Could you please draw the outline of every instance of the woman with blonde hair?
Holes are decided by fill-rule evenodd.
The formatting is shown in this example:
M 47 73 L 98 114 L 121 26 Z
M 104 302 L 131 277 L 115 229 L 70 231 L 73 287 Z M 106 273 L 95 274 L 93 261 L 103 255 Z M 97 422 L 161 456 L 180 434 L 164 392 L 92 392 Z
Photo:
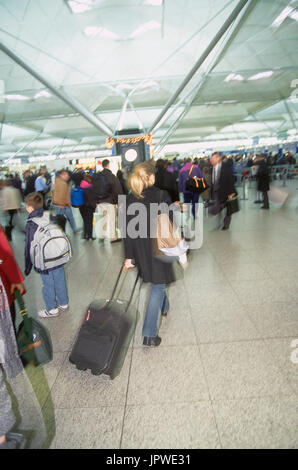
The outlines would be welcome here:
M 157 225 L 157 215 L 156 211 L 152 210 L 152 204 L 160 204 L 162 203 L 171 204 L 171 200 L 167 192 L 161 190 L 154 185 L 155 181 L 155 167 L 149 162 L 144 162 L 134 167 L 133 171 L 128 178 L 127 185 L 130 193 L 126 198 L 125 237 L 124 235 L 125 257 L 124 269 L 130 269 L 137 265 L 140 275 L 144 282 L 151 282 L 151 288 L 142 331 L 143 341 L 143 345 L 148 346 L 155 347 L 159 346 L 161 339 L 158 335 L 158 331 L 160 319 L 160 315 L 167 315 L 169 307 L 168 299 L 166 293 L 166 286 L 175 280 L 174 272 L 172 263 L 164 263 L 154 255 L 154 242 L 156 238 L 153 227 Z M 134 235 L 130 229 L 132 226 L 136 229 Z M 134 216 L 138 223 L 133 223 Z M 144 218 L 139 219 L 142 213 Z

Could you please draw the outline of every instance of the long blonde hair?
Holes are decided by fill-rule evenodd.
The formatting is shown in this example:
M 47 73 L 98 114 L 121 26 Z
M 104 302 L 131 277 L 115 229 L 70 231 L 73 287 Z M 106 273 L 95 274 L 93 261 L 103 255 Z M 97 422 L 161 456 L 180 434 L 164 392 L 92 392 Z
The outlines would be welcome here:
M 127 182 L 128 189 L 138 198 L 143 198 L 144 196 L 142 194 L 144 189 L 148 188 L 154 184 L 154 182 L 150 181 L 150 177 L 155 174 L 155 169 L 152 163 L 148 162 L 144 162 L 139 164 L 134 167 L 132 172 L 129 176 Z

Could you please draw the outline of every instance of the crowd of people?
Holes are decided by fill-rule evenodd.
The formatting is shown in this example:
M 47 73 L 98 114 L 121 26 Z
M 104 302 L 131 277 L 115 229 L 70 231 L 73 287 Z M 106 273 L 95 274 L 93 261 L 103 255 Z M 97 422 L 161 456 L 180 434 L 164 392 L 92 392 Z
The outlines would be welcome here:
M 102 161 L 102 172 L 71 172 L 67 169 L 51 173 L 44 167 L 35 174 L 28 170 L 21 177 L 17 174 L 8 176 L 0 181 L 0 201 L 4 228 L 0 227 L 0 339 L 6 346 L 0 350 L 0 364 L 14 377 L 22 368 L 17 354 L 14 297 L 15 288 L 25 294 L 24 278 L 18 267 L 8 240 L 12 241 L 12 231 L 16 214 L 25 209 L 28 214 L 25 228 L 25 275 L 28 276 L 33 268 L 42 278 L 42 291 L 45 307 L 37 313 L 42 318 L 56 317 L 69 308 L 69 302 L 64 267 L 72 255 L 65 229 L 67 221 L 75 235 L 79 232 L 72 208 L 79 208 L 83 223 L 82 239 L 94 242 L 94 214 L 116 214 L 119 195 L 126 197 L 125 222 L 127 227 L 131 221 L 134 204 L 139 203 L 147 214 L 145 234 L 135 237 L 128 232 L 124 238 L 124 271 L 137 267 L 143 282 L 151 284 L 144 320 L 142 332 L 144 346 L 157 347 L 162 342 L 158 334 L 161 314 L 166 316 L 170 307 L 166 287 L 176 279 L 173 266 L 178 257 L 166 262 L 155 253 L 151 228 L 152 224 L 150 206 L 156 204 L 176 205 L 178 211 L 186 212 L 194 221 L 197 217 L 197 204 L 200 197 L 213 215 L 223 214 L 222 230 L 229 230 L 233 211 L 228 210 L 229 202 L 237 198 L 233 168 L 238 162 L 237 158 L 228 158 L 215 151 L 210 158 L 198 160 L 189 158 L 183 159 L 149 161 L 136 165 L 127 176 L 120 169 L 116 176 L 111 172 L 109 159 Z M 0 404 L 4 412 L 0 420 L 0 449 L 20 446 L 20 436 L 10 432 L 12 427 L 11 406 L 4 383 L 3 371 L 0 365 Z M 269 209 L 268 193 L 270 179 L 269 170 L 270 160 L 263 155 L 258 155 L 252 160 L 250 156 L 245 164 L 249 167 L 251 160 L 257 169 L 258 190 L 263 194 L 263 209 Z M 116 227 L 116 217 L 108 217 L 106 227 L 97 238 L 113 243 L 122 240 L 122 235 Z M 49 232 L 55 230 L 57 242 L 51 245 L 51 234 L 45 243 L 43 236 L 45 226 Z M 203 183 L 203 190 L 195 190 Z

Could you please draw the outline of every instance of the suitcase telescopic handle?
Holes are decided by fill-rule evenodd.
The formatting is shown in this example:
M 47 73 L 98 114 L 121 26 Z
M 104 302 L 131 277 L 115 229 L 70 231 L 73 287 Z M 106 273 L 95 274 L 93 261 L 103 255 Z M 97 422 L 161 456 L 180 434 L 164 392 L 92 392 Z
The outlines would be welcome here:
M 120 269 L 120 271 L 117 277 L 116 283 L 115 283 L 111 297 L 109 301 L 109 303 L 110 303 L 115 300 L 116 296 L 116 292 L 121 278 L 122 274 L 124 274 L 123 280 L 119 290 L 118 295 L 119 296 L 123 286 L 124 282 L 126 278 L 127 273 L 125 270 L 123 273 L 123 264 Z M 139 278 L 139 271 L 136 277 L 132 291 L 127 305 L 127 309 L 128 309 L 132 301 L 134 294 Z

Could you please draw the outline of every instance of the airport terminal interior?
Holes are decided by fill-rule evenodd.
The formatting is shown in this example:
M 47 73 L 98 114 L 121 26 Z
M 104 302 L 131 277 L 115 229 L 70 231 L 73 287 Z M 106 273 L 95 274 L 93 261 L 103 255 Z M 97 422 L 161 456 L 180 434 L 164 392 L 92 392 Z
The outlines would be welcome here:
M 33 270 L 24 280 L 26 309 L 49 330 L 53 347 L 53 360 L 43 366 L 27 365 L 17 377 L 5 380 L 15 418 L 14 431 L 24 434 L 27 449 L 298 449 L 298 154 L 298 0 L 0 0 L 0 181 L 11 181 L 20 174 L 23 192 L 25 188 L 24 172 L 36 173 L 43 167 L 55 179 L 64 168 L 72 175 L 83 171 L 92 174 L 102 168 L 103 159 L 108 159 L 115 174 L 121 169 L 126 177 L 134 166 L 146 160 L 169 162 L 179 172 L 188 159 L 209 172 L 211 155 L 216 151 L 231 164 L 240 209 L 232 217 L 229 229 L 221 230 L 219 215 L 212 215 L 211 197 L 200 196 L 199 229 L 201 240 L 198 246 L 190 246 L 187 268 L 168 286 L 169 312 L 160 318 L 160 347 L 143 346 L 142 328 L 149 292 L 149 283 L 138 283 L 133 300 L 140 316 L 120 374 L 113 380 L 104 374 L 98 376 L 76 368 L 69 357 L 90 303 L 97 299 L 109 299 L 119 271 L 124 261 L 124 242 L 101 241 L 93 230 L 94 240 L 82 239 L 83 223 L 79 208 L 71 207 L 79 231 L 75 234 L 67 221 L 65 230 L 74 254 L 65 267 L 70 309 L 53 318 L 38 318 L 38 311 L 44 308 L 41 276 Z M 15 217 L 10 243 L 20 270 L 24 273 L 25 226 L 27 215 L 22 201 L 21 210 Z M 269 211 L 258 187 L 257 162 L 262 154 L 270 175 Z M 130 297 L 136 277 L 135 267 L 127 273 L 118 298 L 126 300 Z M 5 229 L 5 207 L 1 206 L 1 223 Z M 46 199 L 52 211 L 50 188 Z

